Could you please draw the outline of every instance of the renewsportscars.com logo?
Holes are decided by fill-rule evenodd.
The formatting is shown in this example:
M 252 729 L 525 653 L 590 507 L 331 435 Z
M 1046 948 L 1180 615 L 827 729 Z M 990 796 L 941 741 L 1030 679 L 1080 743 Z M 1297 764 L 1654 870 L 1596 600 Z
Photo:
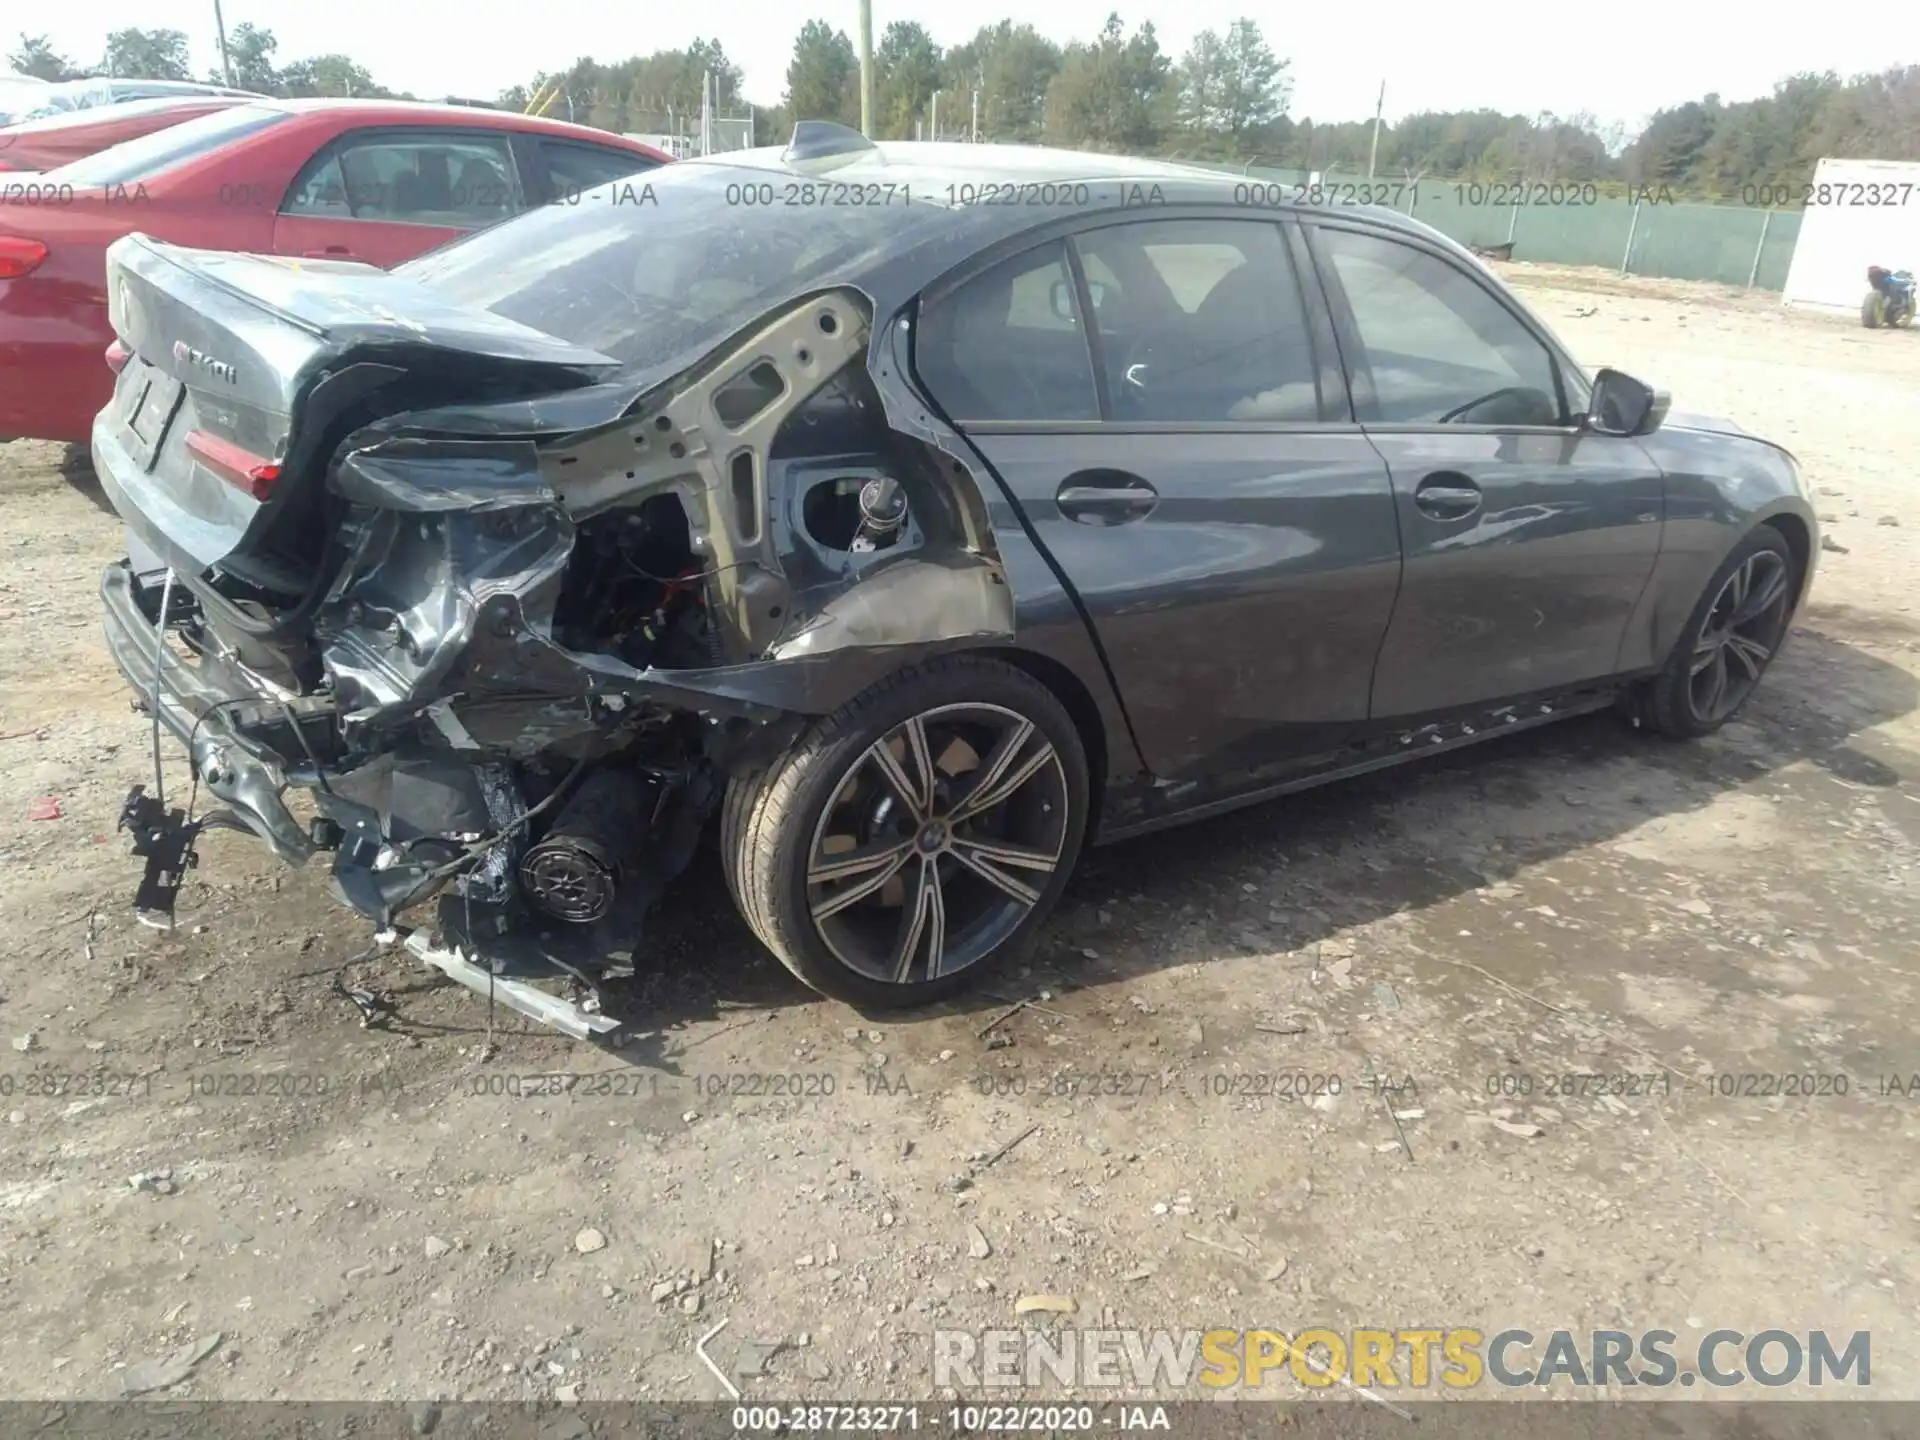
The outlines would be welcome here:
M 938 1387 L 1019 1389 L 1052 1384 L 1075 1388 L 1174 1391 L 1190 1388 L 1259 1387 L 1273 1376 L 1314 1390 L 1335 1385 L 1396 1389 L 1548 1386 L 1560 1380 L 1577 1387 L 1766 1386 L 1846 1384 L 1864 1388 L 1870 1384 L 1870 1332 L 1854 1331 L 1840 1345 L 1824 1331 L 1710 1331 L 1687 1353 L 1673 1331 L 1553 1331 L 1541 1336 L 1515 1328 L 1493 1333 L 1467 1328 L 1355 1328 L 1347 1332 L 1314 1326 L 1291 1335 L 1275 1330 L 1007 1329 L 933 1332 L 933 1383 Z

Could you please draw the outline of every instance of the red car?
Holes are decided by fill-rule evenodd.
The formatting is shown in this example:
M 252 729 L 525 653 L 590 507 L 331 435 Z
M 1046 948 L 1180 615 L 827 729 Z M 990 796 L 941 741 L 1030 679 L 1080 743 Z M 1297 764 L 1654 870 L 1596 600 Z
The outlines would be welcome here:
M 236 106 L 152 133 L 45 174 L 0 176 L 0 437 L 84 442 L 113 388 L 103 252 L 112 241 L 136 230 L 182 246 L 363 262 L 386 268 L 539 204 L 575 201 L 583 190 L 669 162 L 664 152 L 607 132 L 510 112 L 386 101 L 263 101 Z
M 0 128 L 0 172 L 41 172 L 53 170 L 130 140 L 209 114 L 248 102 L 244 96 L 199 96 L 184 99 L 164 98 L 67 111 Z

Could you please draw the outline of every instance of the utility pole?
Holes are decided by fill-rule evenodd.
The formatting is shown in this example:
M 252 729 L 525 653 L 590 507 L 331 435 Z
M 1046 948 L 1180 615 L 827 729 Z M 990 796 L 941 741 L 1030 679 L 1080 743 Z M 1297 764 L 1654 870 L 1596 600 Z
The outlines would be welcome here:
M 1383 78 L 1376 106 L 1369 156 L 1368 179 L 1374 178 L 1384 100 L 1385 82 Z
M 931 99 L 929 127 L 931 140 L 937 142 L 940 138 L 940 132 L 938 120 L 938 104 L 941 92 L 937 89 L 933 93 Z
M 229 53 L 220 0 L 214 0 L 215 17 L 223 71 L 226 84 L 229 88 L 234 88 L 235 82 Z
M 859 56 L 860 122 L 862 133 L 871 138 L 873 134 L 873 114 L 872 0 L 859 0 Z
M 979 140 L 979 110 L 980 92 L 976 88 L 972 93 L 971 125 L 970 130 L 971 140 L 976 144 Z

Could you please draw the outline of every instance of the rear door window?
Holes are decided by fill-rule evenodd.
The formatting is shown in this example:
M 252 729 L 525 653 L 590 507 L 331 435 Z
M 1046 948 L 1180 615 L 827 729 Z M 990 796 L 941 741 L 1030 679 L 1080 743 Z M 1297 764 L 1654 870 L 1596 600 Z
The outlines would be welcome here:
M 537 144 L 547 172 L 548 198 L 563 202 L 574 201 L 586 191 L 655 168 L 659 162 L 647 156 L 630 151 L 580 142 L 541 138 Z
M 413 224 L 456 229 L 476 229 L 509 217 L 520 208 L 520 192 L 506 135 L 437 133 L 416 135 L 379 134 L 349 135 L 313 159 L 294 182 L 283 208 L 284 214 Z
M 1054 242 L 1005 260 L 922 309 L 915 345 L 915 366 L 921 381 L 955 421 L 1092 421 L 1100 416 L 1090 356 L 1063 243 Z
M 1075 240 L 1094 299 L 1114 421 L 1162 423 L 1260 422 L 1311 423 L 1319 419 L 1319 394 L 1306 310 L 1283 235 L 1276 224 L 1257 220 L 1136 221 L 1085 232 Z

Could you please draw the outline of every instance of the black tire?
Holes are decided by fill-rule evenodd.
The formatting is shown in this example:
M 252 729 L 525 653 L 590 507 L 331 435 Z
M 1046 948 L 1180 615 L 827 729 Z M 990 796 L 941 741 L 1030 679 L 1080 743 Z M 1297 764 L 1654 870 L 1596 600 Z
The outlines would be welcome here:
M 1025 950 L 1063 891 L 1085 836 L 1090 785 L 1084 748 L 1071 718 L 1055 696 L 1031 675 L 1002 661 L 961 654 L 902 670 L 816 723 L 765 772 L 733 779 L 722 808 L 723 867 L 737 906 L 759 940 L 805 984 L 826 995 L 869 1010 L 930 1004 L 972 984 Z M 902 847 L 907 855 L 881 887 L 845 902 L 887 867 L 869 859 Z M 953 931 L 947 951 L 949 907 L 977 892 L 982 913 Z M 884 748 L 912 788 L 932 795 L 916 813 L 904 784 L 890 783 Z M 908 738 L 916 734 L 930 782 L 922 789 Z M 969 815 L 968 803 L 991 800 L 1016 773 L 1021 776 L 999 801 Z M 898 916 L 892 950 L 882 941 L 889 913 Z M 844 876 L 819 877 L 836 866 L 872 866 Z M 1042 884 L 1037 857 L 1056 856 Z M 944 767 L 970 758 L 974 764 L 952 774 Z M 990 773 L 1004 749 L 1003 775 Z M 897 878 L 900 903 L 887 908 Z M 959 968 L 937 969 L 936 954 Z
M 1660 674 L 1650 684 L 1644 713 L 1651 729 L 1672 739 L 1692 739 L 1714 732 L 1738 715 L 1750 698 L 1785 638 L 1802 578 L 1790 547 L 1779 530 L 1764 524 L 1740 540 L 1711 578 Z M 1713 700 L 1715 674 L 1724 680 L 1718 703 Z M 1750 608 L 1754 612 L 1746 621 L 1735 618 Z M 1745 589 L 1736 581 L 1744 575 Z

